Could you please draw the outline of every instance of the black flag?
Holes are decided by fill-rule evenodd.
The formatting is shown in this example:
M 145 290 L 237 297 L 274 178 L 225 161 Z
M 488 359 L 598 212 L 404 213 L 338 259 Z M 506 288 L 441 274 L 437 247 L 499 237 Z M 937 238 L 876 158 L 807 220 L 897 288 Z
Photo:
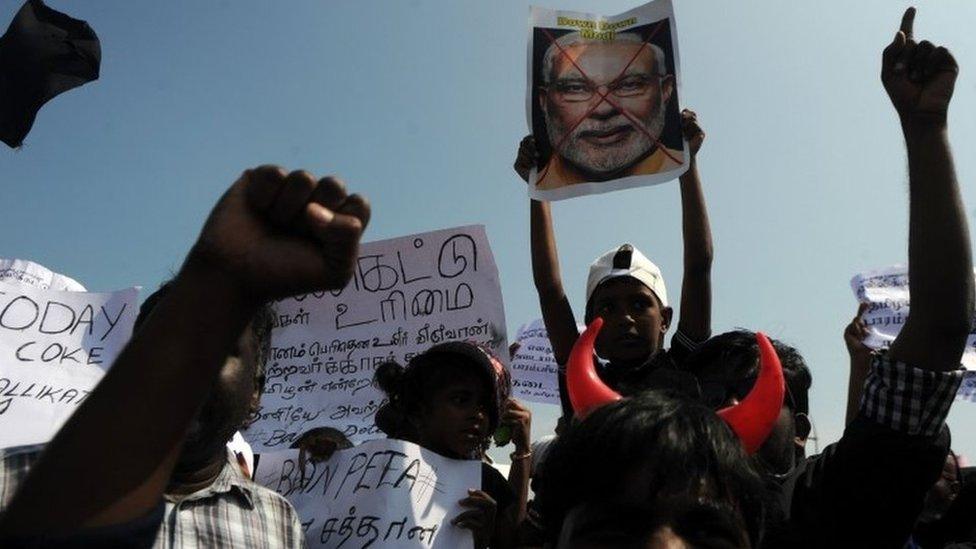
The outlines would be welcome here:
M 4 35 L 0 39 L 0 139 L 10 147 L 18 147 L 30 130 L 39 109 L 48 101 L 59 94 L 98 78 L 101 53 L 97 36 L 85 21 L 75 19 L 48 7 L 40 0 L 28 0 L 18 12 Z

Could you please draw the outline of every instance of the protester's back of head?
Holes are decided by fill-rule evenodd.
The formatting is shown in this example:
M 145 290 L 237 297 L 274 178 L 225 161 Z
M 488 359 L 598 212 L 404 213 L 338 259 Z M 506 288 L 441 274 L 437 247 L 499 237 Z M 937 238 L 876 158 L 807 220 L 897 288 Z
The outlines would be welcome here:
M 729 389 L 742 389 L 743 394 L 733 395 L 741 398 L 749 390 L 759 371 L 758 359 L 759 354 L 755 333 L 748 330 L 739 329 L 716 335 L 699 346 L 687 359 L 683 365 L 688 371 L 707 381 L 727 381 L 733 386 Z M 778 340 L 770 339 L 782 365 L 784 377 L 789 393 L 784 402 L 796 413 L 809 414 L 808 394 L 812 383 L 812 376 L 803 358 L 796 349 Z M 702 389 L 707 405 L 720 406 L 725 402 L 708 402 L 710 396 L 708 383 L 703 383 Z
M 547 456 L 540 503 L 552 540 L 559 539 L 561 546 L 584 541 L 613 547 L 649 539 L 666 528 L 694 546 L 720 540 L 732 547 L 745 547 L 757 541 L 761 533 L 763 512 L 761 481 L 733 432 L 713 411 L 697 403 L 669 393 L 651 391 L 603 406 L 567 430 L 551 447 Z

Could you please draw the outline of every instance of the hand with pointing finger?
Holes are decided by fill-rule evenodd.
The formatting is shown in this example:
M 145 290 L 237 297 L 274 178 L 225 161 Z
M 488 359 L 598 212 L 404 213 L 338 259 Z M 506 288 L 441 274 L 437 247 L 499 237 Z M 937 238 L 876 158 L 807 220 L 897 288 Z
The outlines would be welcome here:
M 916 42 L 913 35 L 915 8 L 908 8 L 903 16 L 901 25 L 892 42 L 883 52 L 881 78 L 884 86 L 903 123 L 928 122 L 945 124 L 947 111 L 959 71 L 958 65 L 949 51 L 944 47 L 937 47 L 928 41 Z

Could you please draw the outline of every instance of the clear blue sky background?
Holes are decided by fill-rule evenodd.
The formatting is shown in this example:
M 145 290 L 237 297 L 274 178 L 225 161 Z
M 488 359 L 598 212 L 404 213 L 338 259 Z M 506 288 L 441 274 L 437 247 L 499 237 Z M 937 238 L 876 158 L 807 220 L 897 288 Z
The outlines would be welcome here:
M 368 240 L 472 223 L 485 223 L 501 274 L 509 331 L 540 314 L 530 272 L 525 187 L 511 169 L 518 141 L 527 131 L 524 108 L 527 4 L 523 1 L 155 2 L 49 0 L 52 6 L 89 22 L 102 39 L 102 79 L 57 98 L 43 109 L 22 150 L 0 150 L 0 257 L 29 257 L 98 291 L 138 284 L 151 289 L 177 269 L 215 200 L 244 168 L 268 162 L 344 176 L 350 187 L 369 196 L 374 212 Z M 681 104 L 697 111 L 708 136 L 699 158 L 715 237 L 714 332 L 740 327 L 761 329 L 801 349 L 813 371 L 812 413 L 822 443 L 837 440 L 842 430 L 849 366 L 840 333 L 856 309 L 848 281 L 856 271 L 906 261 L 907 211 L 905 156 L 898 124 L 878 79 L 880 50 L 891 40 L 906 3 L 887 1 L 788 3 L 771 1 L 716 2 L 675 0 L 682 69 Z M 565 284 L 577 311 L 581 311 L 587 265 L 597 254 L 628 239 L 659 263 L 677 297 L 681 272 L 680 209 L 676 182 L 653 187 L 557 203 L 554 208 Z M 971 226 L 976 172 L 976 36 L 968 23 L 976 20 L 976 4 L 966 0 L 917 2 L 916 36 L 948 45 L 963 65 L 950 114 L 950 131 Z M 957 402 L 950 419 L 957 448 L 976 458 L 976 403 Z M 548 6 L 614 15 L 638 2 L 575 0 Z M 536 435 L 552 429 L 555 411 L 536 405 Z M 5 26 L 22 2 L 0 0 L 0 25 Z

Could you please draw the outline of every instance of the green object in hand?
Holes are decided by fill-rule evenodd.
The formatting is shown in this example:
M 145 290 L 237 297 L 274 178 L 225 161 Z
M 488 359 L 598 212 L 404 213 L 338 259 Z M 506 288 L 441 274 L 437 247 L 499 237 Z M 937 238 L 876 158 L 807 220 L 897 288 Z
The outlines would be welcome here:
M 500 447 L 508 445 L 511 441 L 512 437 L 512 428 L 508 425 L 500 425 L 493 434 L 493 438 L 496 445 Z

